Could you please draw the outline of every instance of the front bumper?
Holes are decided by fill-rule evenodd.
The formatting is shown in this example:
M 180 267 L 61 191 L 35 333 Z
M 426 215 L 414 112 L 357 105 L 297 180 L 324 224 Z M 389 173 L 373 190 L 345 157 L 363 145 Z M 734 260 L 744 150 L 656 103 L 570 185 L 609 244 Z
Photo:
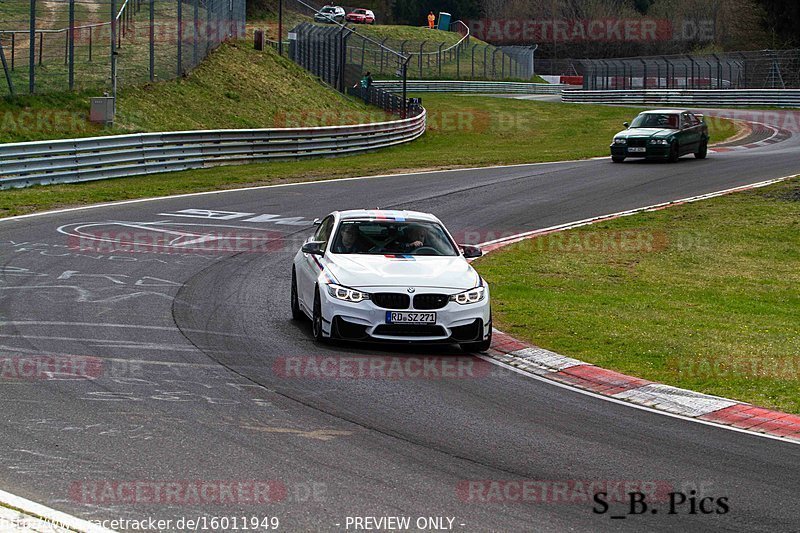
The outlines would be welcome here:
M 463 305 L 451 301 L 439 309 L 389 309 L 377 306 L 373 301 L 369 300 L 357 303 L 351 303 L 334 298 L 326 291 L 320 291 L 322 302 L 323 330 L 330 337 L 354 341 L 405 343 L 456 343 L 479 342 L 489 337 L 491 326 L 490 295 L 487 287 L 485 298 L 478 303 Z M 415 311 L 436 313 L 436 323 L 430 325 L 386 324 L 386 311 Z M 442 294 L 445 292 L 432 290 L 417 294 Z
M 644 152 L 630 152 L 628 145 L 620 145 L 612 144 L 610 147 L 612 157 L 638 158 L 659 159 L 665 159 L 669 157 L 670 153 L 670 145 L 647 145 Z

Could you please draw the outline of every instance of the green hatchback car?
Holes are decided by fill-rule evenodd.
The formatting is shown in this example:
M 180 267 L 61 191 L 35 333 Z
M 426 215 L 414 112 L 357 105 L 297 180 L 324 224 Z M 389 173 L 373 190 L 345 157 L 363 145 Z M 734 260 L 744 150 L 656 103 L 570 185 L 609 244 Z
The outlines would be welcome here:
M 654 110 L 641 113 L 630 124 L 624 123 L 627 129 L 616 134 L 610 147 L 612 162 L 619 163 L 630 157 L 665 160 L 673 162 L 683 155 L 693 153 L 698 160 L 706 157 L 709 137 L 708 128 L 703 116 L 686 110 Z

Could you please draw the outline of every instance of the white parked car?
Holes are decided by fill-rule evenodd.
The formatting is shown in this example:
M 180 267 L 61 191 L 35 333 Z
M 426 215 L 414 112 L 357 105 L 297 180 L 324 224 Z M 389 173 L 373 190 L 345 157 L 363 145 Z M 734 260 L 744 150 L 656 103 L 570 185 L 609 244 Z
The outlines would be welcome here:
M 315 234 L 305 242 L 294 258 L 291 286 L 291 310 L 294 319 L 311 318 L 314 338 L 320 340 L 333 338 L 348 340 L 435 343 L 459 343 L 465 351 L 485 351 L 491 343 L 492 330 L 489 288 L 479 274 L 469 265 L 467 258 L 479 257 L 482 253 L 478 247 L 457 244 L 441 222 L 434 215 L 409 211 L 375 210 L 351 210 L 332 213 L 319 222 Z
M 329 23 L 337 22 L 341 23 L 345 22 L 346 14 L 345 9 L 339 6 L 327 5 L 322 8 L 314 15 L 314 19 L 316 22 Z

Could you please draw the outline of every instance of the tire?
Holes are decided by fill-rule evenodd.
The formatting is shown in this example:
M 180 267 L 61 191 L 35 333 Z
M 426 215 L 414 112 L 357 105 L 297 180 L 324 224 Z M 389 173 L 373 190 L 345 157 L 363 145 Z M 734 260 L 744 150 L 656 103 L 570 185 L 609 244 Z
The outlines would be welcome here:
M 673 142 L 670 147 L 670 150 L 668 160 L 671 163 L 677 162 L 680 156 L 679 149 L 677 142 Z
M 461 349 L 465 352 L 470 353 L 478 353 L 487 351 L 491 345 L 492 340 L 491 317 L 490 319 L 490 329 L 488 338 L 478 342 L 466 343 L 460 344 Z
M 290 295 L 291 302 L 290 304 L 291 308 L 292 320 L 299 321 L 306 318 L 305 313 L 301 309 L 299 305 L 299 300 L 297 287 L 296 272 L 294 267 L 292 268 L 291 289 L 291 297 Z
M 611 158 L 614 163 L 623 163 L 626 158 L 623 156 L 612 156 Z
M 707 141 L 703 141 L 699 147 L 698 151 L 694 153 L 696 159 L 705 159 L 707 155 L 708 146 L 708 142 Z
M 315 341 L 322 342 L 326 342 L 323 333 L 323 323 L 321 311 L 321 301 L 318 288 L 315 292 L 315 296 L 312 317 L 312 333 Z

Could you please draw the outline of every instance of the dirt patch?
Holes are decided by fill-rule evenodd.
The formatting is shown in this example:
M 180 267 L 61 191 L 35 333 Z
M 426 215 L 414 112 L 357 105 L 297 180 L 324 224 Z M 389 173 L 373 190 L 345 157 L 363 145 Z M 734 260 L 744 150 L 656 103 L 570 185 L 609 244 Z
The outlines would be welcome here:
M 779 192 L 772 192 L 764 194 L 764 197 L 779 200 L 793 202 L 800 202 L 800 185 L 794 185 L 791 189 L 787 190 L 783 190 Z

